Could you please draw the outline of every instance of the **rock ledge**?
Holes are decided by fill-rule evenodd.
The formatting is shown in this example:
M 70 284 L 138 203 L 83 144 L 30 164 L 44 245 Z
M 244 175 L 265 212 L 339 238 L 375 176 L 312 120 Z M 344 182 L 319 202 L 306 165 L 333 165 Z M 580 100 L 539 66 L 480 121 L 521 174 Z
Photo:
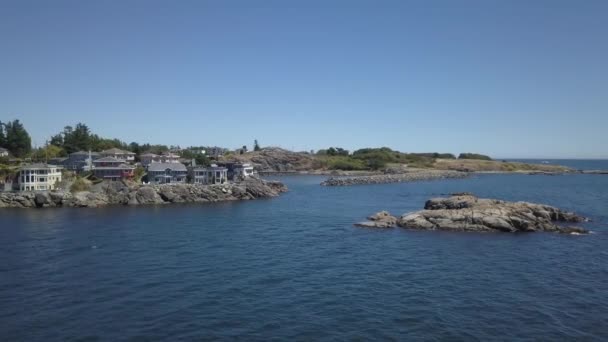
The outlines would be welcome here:
M 481 199 L 469 194 L 464 194 L 443 198 L 434 198 L 427 201 L 423 210 L 402 215 L 398 220 L 387 212 L 381 212 L 368 218 L 370 221 L 358 223 L 355 226 L 377 228 L 384 228 L 397 226 L 410 229 L 427 230 L 486 232 L 534 232 L 541 231 L 574 234 L 582 234 L 590 232 L 583 228 L 559 225 L 558 223 L 584 222 L 586 219 L 573 213 L 563 211 L 555 207 L 539 204 L 524 202 L 511 202 L 493 199 Z
M 282 182 L 267 181 L 253 178 L 242 182 L 218 185 L 177 184 L 155 185 L 143 185 L 129 186 L 121 182 L 104 182 L 94 186 L 90 191 L 86 191 L 73 193 L 61 191 L 4 193 L 0 193 L 0 208 L 71 207 L 100 207 L 108 205 L 137 205 L 200 202 L 212 202 L 242 200 L 275 197 L 288 190 Z

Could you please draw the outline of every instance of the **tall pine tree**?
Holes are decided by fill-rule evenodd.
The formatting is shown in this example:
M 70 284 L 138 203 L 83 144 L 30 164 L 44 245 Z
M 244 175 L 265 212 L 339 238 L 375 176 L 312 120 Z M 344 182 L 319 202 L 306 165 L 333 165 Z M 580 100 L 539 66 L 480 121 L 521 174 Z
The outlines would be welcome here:
M 4 130 L 4 125 L 1 120 L 0 123 L 0 147 L 5 148 L 6 148 L 6 136 Z
M 31 152 L 31 140 L 30 136 L 18 119 L 4 125 L 6 129 L 5 144 L 5 148 L 7 148 L 11 154 L 17 157 L 24 157 Z

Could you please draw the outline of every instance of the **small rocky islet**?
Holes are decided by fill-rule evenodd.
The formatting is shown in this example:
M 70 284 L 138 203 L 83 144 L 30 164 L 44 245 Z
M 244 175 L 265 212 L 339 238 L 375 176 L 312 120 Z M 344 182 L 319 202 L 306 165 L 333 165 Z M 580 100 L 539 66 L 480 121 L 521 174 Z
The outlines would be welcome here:
M 468 232 L 552 232 L 570 234 L 587 234 L 588 230 L 578 227 L 562 225 L 566 223 L 576 223 L 589 221 L 584 217 L 547 205 L 524 202 L 512 202 L 494 199 L 479 198 L 469 193 L 461 193 L 446 197 L 429 199 L 425 204 L 424 210 L 405 214 L 398 218 L 385 211 L 380 212 L 368 217 L 368 221 L 356 223 L 355 226 L 370 228 L 390 228 L 398 226 L 404 228 L 419 230 L 434 230 Z
M 180 184 L 148 185 L 129 185 L 123 182 L 104 182 L 97 185 L 90 191 L 72 192 L 58 190 L 54 191 L 38 192 L 0 193 L 0 208 L 83 207 L 101 207 L 111 205 L 134 205 L 184 203 L 201 203 L 227 201 L 246 200 L 275 197 L 288 190 L 283 183 L 276 181 L 269 181 L 252 178 L 242 182 L 216 185 Z

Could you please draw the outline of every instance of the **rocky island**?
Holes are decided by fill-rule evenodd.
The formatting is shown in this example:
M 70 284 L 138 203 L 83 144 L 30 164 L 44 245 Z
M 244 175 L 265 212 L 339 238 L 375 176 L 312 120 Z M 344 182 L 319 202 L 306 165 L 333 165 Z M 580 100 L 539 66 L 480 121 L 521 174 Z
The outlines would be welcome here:
M 38 192 L 0 193 L 0 208 L 82 207 L 98 207 L 110 205 L 135 205 L 181 203 L 187 203 L 192 202 L 201 203 L 242 200 L 275 197 L 288 190 L 283 183 L 252 178 L 242 182 L 217 185 L 180 184 L 146 185 L 132 185 L 122 182 L 104 182 L 97 185 L 88 191 L 71 192 L 58 190 L 43 192 Z
M 537 232 L 541 231 L 574 234 L 583 234 L 589 231 L 579 227 L 565 226 L 557 223 L 587 222 L 587 218 L 546 205 L 524 202 L 514 202 L 492 199 L 482 199 L 470 194 L 456 194 L 445 198 L 434 198 L 427 201 L 423 210 L 405 214 L 398 218 L 385 211 L 376 214 L 368 217 L 368 221 L 357 223 L 355 226 L 373 228 L 389 228 L 397 226 L 410 229 L 425 230 L 436 230 L 470 232 Z

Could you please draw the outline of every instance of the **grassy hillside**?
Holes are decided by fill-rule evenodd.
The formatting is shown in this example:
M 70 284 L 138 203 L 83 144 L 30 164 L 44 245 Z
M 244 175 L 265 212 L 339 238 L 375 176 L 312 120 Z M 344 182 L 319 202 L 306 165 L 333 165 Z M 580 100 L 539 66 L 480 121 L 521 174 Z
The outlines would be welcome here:
M 471 171 L 487 171 L 506 172 L 529 171 L 556 172 L 567 172 L 572 170 L 566 167 L 555 165 L 531 164 L 516 162 L 509 162 L 467 159 L 437 159 L 434 165 L 434 169 L 448 170 Z

